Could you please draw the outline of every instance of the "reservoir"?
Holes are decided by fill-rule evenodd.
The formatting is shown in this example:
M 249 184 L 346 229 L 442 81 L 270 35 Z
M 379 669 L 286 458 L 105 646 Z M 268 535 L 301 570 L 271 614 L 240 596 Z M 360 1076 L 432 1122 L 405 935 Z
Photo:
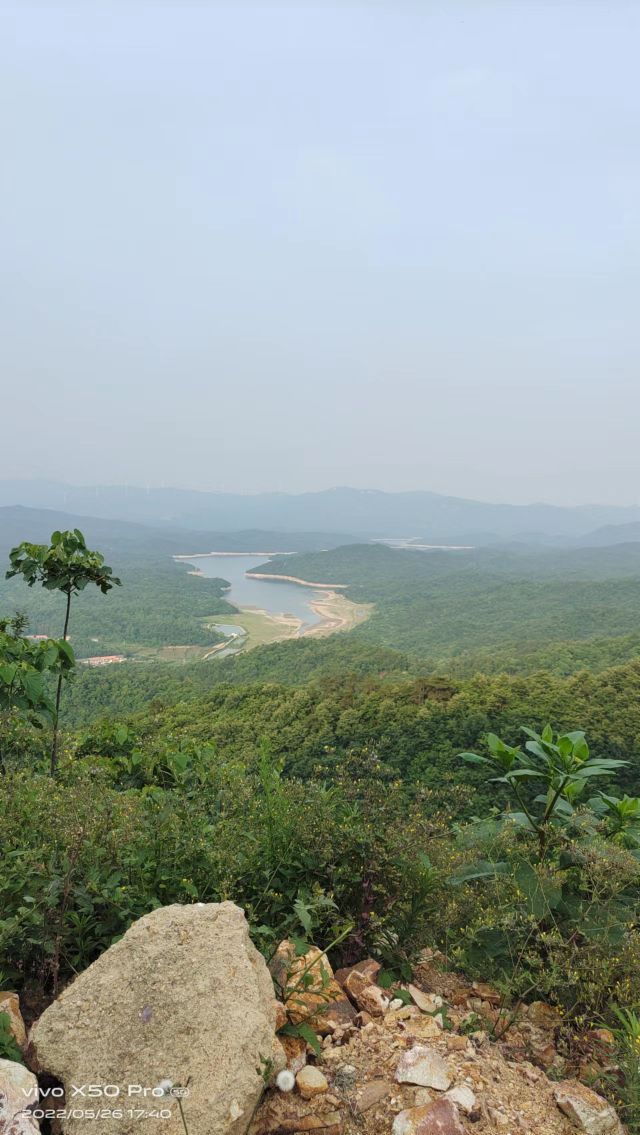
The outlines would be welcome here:
M 284 581 L 247 578 L 245 573 L 268 562 L 268 557 L 245 555 L 225 555 L 205 556 L 193 556 L 188 562 L 205 576 L 225 579 L 232 585 L 224 597 L 232 604 L 241 608 L 249 607 L 265 611 L 273 615 L 290 615 L 301 620 L 305 629 L 321 622 L 321 616 L 313 611 L 310 604 L 322 593 L 307 587 Z

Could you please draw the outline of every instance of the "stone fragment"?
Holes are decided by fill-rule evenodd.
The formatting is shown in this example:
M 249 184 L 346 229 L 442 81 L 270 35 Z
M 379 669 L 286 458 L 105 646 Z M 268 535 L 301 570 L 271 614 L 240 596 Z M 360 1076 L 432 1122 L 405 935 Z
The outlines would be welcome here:
M 276 1113 L 262 1116 L 258 1124 L 251 1129 L 258 1135 L 296 1135 L 301 1132 L 313 1132 L 319 1135 L 340 1135 L 342 1128 L 342 1120 L 339 1112 L 333 1111 L 318 1115 L 308 1113 L 304 1115 L 294 1116 L 280 1115 Z
M 559 1109 L 586 1135 L 623 1135 L 623 1128 L 614 1108 L 601 1097 L 577 1080 L 567 1080 L 557 1085 L 553 1094 Z
M 288 1023 L 287 1013 L 285 1007 L 281 1002 L 276 1000 L 275 1003 L 275 1028 L 277 1032 Z
M 467 1051 L 471 1047 L 468 1039 L 464 1034 L 447 1033 L 445 1040 L 446 1046 L 448 1051 Z
M 496 1128 L 504 1128 L 508 1126 L 510 1122 L 509 1118 L 505 1112 L 498 1108 L 490 1106 L 487 1109 L 487 1113 L 492 1124 Z
M 358 1112 L 362 1113 L 373 1107 L 390 1094 L 393 1089 L 393 1084 L 389 1081 L 382 1079 L 370 1081 L 363 1085 L 362 1089 L 359 1094 L 356 1105 Z
M 321 1036 L 333 1033 L 340 1029 L 345 1029 L 355 1023 L 356 1010 L 337 983 L 332 982 L 332 995 L 334 999 L 323 1008 L 321 1012 L 309 1020 L 312 1026 Z
M 410 1020 L 407 1024 L 407 1030 L 408 1034 L 421 1040 L 430 1039 L 438 1039 L 442 1034 L 442 1027 L 437 1017 L 423 1016 L 416 1019 Z
M 393 1135 L 465 1135 L 456 1106 L 451 1100 L 441 1099 L 425 1106 L 401 1111 L 395 1118 L 392 1129 Z
M 472 986 L 473 994 L 493 1006 L 499 1006 L 502 1001 L 502 996 L 499 991 L 487 983 L 481 982 L 473 982 Z
M 445 1091 L 451 1086 L 451 1075 L 443 1058 L 434 1050 L 421 1045 L 416 1045 L 402 1055 L 396 1069 L 395 1080 L 401 1083 L 408 1083 L 441 1091 Z
M 360 1011 L 366 1011 L 373 1017 L 382 1016 L 387 1010 L 389 1006 L 389 999 L 380 987 L 374 984 L 370 977 L 354 969 L 347 977 L 342 987 Z
M 39 1104 L 39 1088 L 35 1075 L 22 1065 L 14 1061 L 0 1059 L 0 1132 L 7 1135 L 35 1135 L 39 1130 L 39 1122 L 27 1114 L 29 1109 Z
M 405 1026 L 409 1027 L 409 1022 L 415 1021 L 421 1023 L 422 1018 L 420 1012 L 415 1005 L 403 1006 L 397 1009 L 391 1009 L 391 1006 L 384 1015 L 383 1023 L 386 1028 L 394 1028 L 399 1025 Z
M 351 1023 L 356 1014 L 334 977 L 332 968 L 325 954 L 314 945 L 303 955 L 297 955 L 294 943 L 286 938 L 279 946 L 269 966 L 276 988 L 285 1007 L 288 1019 L 294 1024 L 304 1020 L 320 1035 L 333 1032 L 337 1027 Z
M 9 1027 L 19 1047 L 23 1050 L 26 1046 L 27 1038 L 26 1030 L 20 1009 L 18 994 L 14 992 L 0 992 L 0 1013 L 6 1013 L 9 1018 Z
M 346 980 L 350 974 L 357 971 L 369 978 L 371 982 L 375 982 L 377 975 L 381 968 L 381 964 L 373 959 L 367 958 L 352 966 L 339 969 L 335 972 L 335 979 L 341 987 L 344 987 Z
M 414 1107 L 421 1107 L 434 1101 L 431 1091 L 426 1088 L 416 1088 L 414 1095 Z
M 295 1076 L 306 1064 L 307 1060 L 307 1045 L 303 1038 L 294 1036 L 282 1035 L 278 1038 L 284 1051 L 286 1066 Z
M 527 1015 L 529 1019 L 536 1027 L 550 1031 L 560 1026 L 562 1019 L 560 1014 L 557 1009 L 542 1001 L 535 1001 L 529 1004 L 527 1011 Z
M 131 1084 L 149 1092 L 165 1080 L 188 1088 L 182 1102 L 189 1129 L 213 1135 L 244 1135 L 264 1086 L 264 1074 L 270 1065 L 274 1044 L 275 1011 L 273 986 L 263 958 L 252 944 L 243 911 L 229 901 L 219 904 L 173 905 L 148 913 L 73 982 L 45 1012 L 31 1031 L 29 1050 L 37 1068 L 58 1077 L 69 1093 L 72 1085 L 92 1084 L 117 1086 L 121 1098 L 130 1098 Z M 105 1117 L 100 1124 L 100 1135 L 141 1135 L 139 1118 Z M 172 1117 L 162 1120 L 162 1135 L 181 1135 L 184 1130 L 176 1098 L 168 1094 L 161 1101 Z M 63 1135 L 87 1135 L 87 1122 L 80 1117 L 62 1119 Z
M 420 1010 L 426 1013 L 433 1013 L 442 1007 L 442 998 L 435 994 L 431 993 L 426 993 L 413 984 L 408 984 L 408 990 L 414 1002 Z
M 453 1087 L 446 1092 L 446 1098 L 450 1100 L 458 1106 L 461 1111 L 467 1115 L 475 1111 L 476 1107 L 476 1097 L 471 1088 L 464 1084 L 460 1084 Z
M 354 1019 L 354 1024 L 359 1028 L 363 1028 L 373 1020 L 372 1015 L 364 1011 L 359 1011 L 356 1015 Z
M 314 1066 L 307 1065 L 299 1071 L 296 1077 L 296 1083 L 301 1096 L 305 1099 L 309 1099 L 327 1092 L 329 1087 L 328 1081 L 320 1069 Z

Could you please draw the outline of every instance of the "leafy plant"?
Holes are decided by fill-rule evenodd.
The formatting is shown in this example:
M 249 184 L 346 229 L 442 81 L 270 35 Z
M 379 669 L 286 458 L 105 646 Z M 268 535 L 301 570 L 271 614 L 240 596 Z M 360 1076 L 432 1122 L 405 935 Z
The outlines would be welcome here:
M 608 838 L 622 846 L 631 850 L 640 849 L 640 797 L 631 797 L 625 794 L 621 797 L 612 796 L 601 793 L 598 797 L 589 802 L 593 810 L 605 819 L 605 831 Z
M 4 1011 L 0 1013 L 0 1058 L 20 1063 L 24 1063 L 21 1050 L 11 1030 L 11 1021 L 8 1013 Z
M 8 736 L 9 719 L 11 714 L 19 713 L 25 719 L 40 727 L 53 718 L 55 707 L 49 693 L 48 677 L 57 674 L 60 678 L 71 670 L 74 664 L 73 652 L 68 642 L 51 639 L 35 642 L 17 633 L 25 627 L 14 620 L 3 620 L 0 624 L 0 721 L 2 740 L 0 744 L 0 768 L 5 769 L 5 741 Z
M 640 946 L 635 926 L 640 868 L 634 855 L 637 814 L 635 798 L 599 795 L 579 805 L 590 779 L 610 774 L 627 762 L 591 757 L 582 730 L 557 736 L 548 726 L 541 734 L 525 729 L 528 741 L 524 750 L 509 745 L 493 734 L 488 737 L 489 757 L 461 754 L 466 761 L 499 773 L 489 781 L 506 785 L 521 810 L 494 815 L 490 819 L 458 828 L 459 861 L 447 879 L 455 891 L 464 892 L 459 900 L 452 899 L 448 937 L 454 958 L 471 970 L 500 983 L 507 1003 L 514 998 L 545 997 L 562 1005 L 576 1022 L 597 1019 L 614 990 L 624 989 L 626 998 L 633 996 L 633 971 Z M 545 789 L 534 796 L 526 790 L 529 783 Z
M 10 552 L 11 567 L 6 573 L 6 579 L 20 574 L 31 588 L 38 582 L 48 591 L 61 591 L 66 598 L 62 643 L 67 644 L 72 596 L 76 595 L 93 583 L 104 595 L 114 586 L 120 586 L 121 581 L 113 575 L 112 569 L 104 564 L 104 558 L 99 552 L 88 550 L 83 533 L 78 528 L 71 531 L 56 531 L 52 533 L 50 545 L 39 545 L 24 541 Z M 52 716 L 53 724 L 50 761 L 51 775 L 55 776 L 57 768 L 58 732 L 62 686 L 66 671 L 59 667 L 55 699 Z M 69 652 L 68 658 L 73 663 L 73 653 Z
M 590 779 L 608 775 L 628 762 L 621 760 L 590 757 L 589 750 L 583 730 L 557 736 L 548 724 L 540 734 L 523 726 L 522 731 L 529 737 L 524 750 L 519 746 L 510 746 L 491 732 L 486 738 L 490 756 L 467 752 L 460 755 L 468 764 L 485 765 L 499 773 L 490 782 L 503 784 L 509 789 L 522 811 L 511 816 L 513 820 L 531 828 L 537 834 L 541 855 L 545 852 L 548 842 L 550 826 L 571 817 Z M 529 781 L 542 783 L 544 791 L 536 796 L 532 804 L 528 802 L 523 787 Z
M 616 1041 L 618 1061 L 622 1079 L 614 1088 L 620 1097 L 619 1105 L 624 1120 L 632 1133 L 640 1132 L 640 1016 L 633 1010 L 616 1007 L 612 1009 L 619 1024 L 613 1030 Z

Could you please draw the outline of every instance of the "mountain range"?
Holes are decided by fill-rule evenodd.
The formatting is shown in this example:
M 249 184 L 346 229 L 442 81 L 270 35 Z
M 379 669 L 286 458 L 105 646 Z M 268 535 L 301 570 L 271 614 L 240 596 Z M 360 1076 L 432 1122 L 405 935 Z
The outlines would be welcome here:
M 345 537 L 361 539 L 401 538 L 436 544 L 446 542 L 486 544 L 507 539 L 530 541 L 582 540 L 596 530 L 628 525 L 627 534 L 599 533 L 598 542 L 606 543 L 637 539 L 640 528 L 640 507 L 595 505 L 564 507 L 541 503 L 521 505 L 482 502 L 422 491 L 390 493 L 385 491 L 342 488 L 296 494 L 284 493 L 236 494 L 177 489 L 112 486 L 74 486 L 52 481 L 0 480 L 0 506 L 22 506 L 63 511 L 70 514 L 129 521 L 156 526 L 213 532 L 237 532 L 250 529 L 274 533 L 328 533 L 332 542 L 344 542 Z

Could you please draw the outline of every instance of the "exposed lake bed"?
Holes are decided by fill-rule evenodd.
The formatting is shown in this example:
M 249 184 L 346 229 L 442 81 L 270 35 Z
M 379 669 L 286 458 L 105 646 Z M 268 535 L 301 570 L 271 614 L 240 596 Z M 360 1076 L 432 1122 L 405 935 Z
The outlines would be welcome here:
M 176 561 L 191 564 L 194 574 L 225 579 L 230 585 L 224 596 L 239 612 L 230 616 L 226 623 L 211 621 L 210 625 L 228 636 L 229 642 L 220 644 L 207 653 L 207 657 L 218 657 L 270 642 L 310 635 L 318 636 L 352 628 L 365 620 L 371 612 L 371 604 L 355 603 L 337 589 L 345 585 L 316 584 L 290 577 L 275 577 L 255 571 L 273 555 L 286 553 L 233 553 L 216 552 L 175 556 Z

